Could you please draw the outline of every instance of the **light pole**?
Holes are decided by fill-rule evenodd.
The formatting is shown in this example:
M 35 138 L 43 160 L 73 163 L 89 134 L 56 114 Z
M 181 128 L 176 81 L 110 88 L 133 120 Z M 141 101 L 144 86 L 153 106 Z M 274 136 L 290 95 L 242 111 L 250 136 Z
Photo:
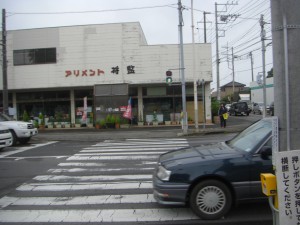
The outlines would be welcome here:
M 263 73 L 262 71 L 263 79 L 263 118 L 267 117 L 266 116 L 266 85 L 265 68 L 265 54 L 266 50 L 265 43 L 265 33 L 264 26 L 265 24 L 264 19 L 262 14 L 260 20 L 261 29 L 261 33 L 262 49 L 262 61 Z
M 205 129 L 206 123 L 206 115 L 205 110 L 206 112 L 205 107 L 205 81 L 206 80 L 202 79 L 202 96 L 203 112 L 203 129 Z
M 183 119 L 183 133 L 186 134 L 187 134 L 188 130 L 187 121 L 186 102 L 186 97 L 185 82 L 184 63 L 183 44 L 183 37 L 182 30 L 183 22 L 182 13 L 182 9 L 181 0 L 178 0 L 178 4 L 179 20 L 179 27 L 180 45 L 180 69 L 182 88 L 182 101 Z
M 2 53 L 3 59 L 2 57 L 3 63 L 2 67 L 3 73 L 3 113 L 7 115 L 8 115 L 8 97 L 7 72 L 7 56 L 6 51 L 7 53 L 6 46 L 6 22 L 5 18 L 6 14 L 5 9 L 2 9 Z

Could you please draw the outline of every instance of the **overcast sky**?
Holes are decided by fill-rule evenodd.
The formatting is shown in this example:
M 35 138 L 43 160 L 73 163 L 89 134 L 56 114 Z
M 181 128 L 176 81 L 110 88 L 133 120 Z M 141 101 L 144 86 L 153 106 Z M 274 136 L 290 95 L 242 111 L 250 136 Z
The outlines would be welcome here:
M 77 25 L 114 23 L 127 22 L 140 22 L 149 45 L 158 44 L 171 44 L 178 43 L 178 13 L 177 6 L 178 0 L 60 0 L 1 0 L 0 5 L 2 9 L 6 9 L 6 29 L 10 30 Z M 206 0 L 194 0 L 194 9 L 195 43 L 204 43 L 203 14 L 204 11 L 212 13 L 206 15 L 207 27 L 207 42 L 212 43 L 213 80 L 212 89 L 216 87 L 215 62 L 216 51 L 215 48 L 216 41 L 215 28 L 215 2 L 217 3 L 218 15 L 222 15 L 222 18 L 227 18 L 226 24 L 219 24 L 219 46 L 221 62 L 220 67 L 220 82 L 221 86 L 232 81 L 232 67 L 231 48 L 233 48 L 235 59 L 235 81 L 242 83 L 249 86 L 252 79 L 251 74 L 251 66 L 249 54 L 252 51 L 254 62 L 254 77 L 256 80 L 256 75 L 262 71 L 261 62 L 262 62 L 259 19 L 262 13 L 266 22 L 270 23 L 270 0 L 242 0 L 236 1 L 218 0 L 214 1 Z M 182 0 L 182 5 L 186 8 L 183 12 L 184 25 L 183 29 L 184 35 L 183 37 L 184 43 L 192 43 L 191 18 L 191 0 Z M 272 47 L 267 47 L 266 70 L 269 71 L 272 67 Z M 271 38 L 271 24 L 266 24 L 265 26 L 268 38 Z M 237 4 L 231 5 L 224 5 L 228 2 Z M 267 39 L 266 44 L 272 41 Z M 219 23 L 222 23 L 219 16 Z

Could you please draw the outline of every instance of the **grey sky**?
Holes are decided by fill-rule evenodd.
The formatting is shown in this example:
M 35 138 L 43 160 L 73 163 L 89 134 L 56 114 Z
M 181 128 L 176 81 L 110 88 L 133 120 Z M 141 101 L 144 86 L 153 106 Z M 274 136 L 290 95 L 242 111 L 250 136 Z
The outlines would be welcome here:
M 148 44 L 171 44 L 178 43 L 178 19 L 177 0 L 75 0 L 2 0 L 0 3 L 1 8 L 5 8 L 7 13 L 7 30 L 25 29 L 46 27 L 67 26 L 90 24 L 98 24 L 128 22 L 140 22 L 146 37 Z M 254 75 L 262 71 L 261 64 L 262 58 L 261 54 L 260 31 L 259 19 L 261 14 L 264 14 L 266 22 L 270 23 L 270 0 L 243 0 L 235 1 L 236 5 L 224 5 L 229 1 L 225 0 L 217 0 L 219 15 L 227 15 L 227 23 L 219 25 L 220 30 L 219 35 L 224 37 L 219 37 L 220 55 L 221 60 L 220 69 L 220 84 L 224 85 L 232 80 L 231 57 L 231 47 L 234 47 L 234 53 L 237 57 L 235 61 L 235 80 L 248 86 L 251 80 L 251 73 L 250 60 L 248 56 L 249 52 L 253 50 L 254 62 Z M 216 87 L 215 70 L 215 1 L 203 0 L 194 0 L 194 11 L 195 39 L 196 43 L 203 43 L 203 11 L 213 13 L 207 15 L 207 41 L 212 43 L 213 67 L 214 80 L 211 87 Z M 191 0 L 182 0 L 182 4 L 187 8 L 183 11 L 184 25 L 183 29 L 184 35 L 184 43 L 191 43 L 192 39 L 191 22 Z M 266 71 L 272 69 L 272 48 L 267 46 Z M 267 37 L 270 37 L 271 24 L 266 24 Z M 68 13 L 70 12 L 81 12 L 79 13 Z M 266 41 L 267 44 L 272 41 Z

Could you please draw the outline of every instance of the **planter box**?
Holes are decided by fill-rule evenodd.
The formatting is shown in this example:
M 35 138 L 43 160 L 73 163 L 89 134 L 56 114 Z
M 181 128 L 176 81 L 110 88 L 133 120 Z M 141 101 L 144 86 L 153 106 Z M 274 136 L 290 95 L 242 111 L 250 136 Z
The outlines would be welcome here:
M 77 128 L 80 128 L 81 126 L 81 124 L 75 124 L 76 129 Z
M 153 126 L 158 126 L 158 122 L 153 122 Z
M 165 121 L 165 125 L 171 125 L 171 121 Z
M 63 125 L 66 127 L 64 128 L 70 128 L 71 126 L 71 125 L 67 123 L 68 124 Z
M 138 122 L 138 126 L 143 126 L 144 124 L 144 122 Z
M 122 124 L 121 123 L 120 128 L 130 128 L 130 125 L 128 124 Z
M 52 129 L 53 128 L 53 124 L 49 124 L 48 123 L 47 128 Z
M 87 124 L 87 127 L 92 128 L 94 127 L 93 124 Z

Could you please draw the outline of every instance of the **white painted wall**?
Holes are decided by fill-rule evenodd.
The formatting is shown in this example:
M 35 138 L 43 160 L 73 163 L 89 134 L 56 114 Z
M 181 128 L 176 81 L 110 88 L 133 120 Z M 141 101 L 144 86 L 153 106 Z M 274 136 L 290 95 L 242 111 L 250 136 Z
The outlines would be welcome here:
M 251 102 L 263 102 L 263 87 L 259 85 L 258 84 L 256 81 L 250 83 L 251 93 Z M 273 83 L 274 85 L 274 81 L 273 77 L 271 78 L 266 78 L 266 99 L 267 105 L 270 105 L 271 102 L 274 101 L 274 88 Z
M 96 84 L 123 83 L 165 83 L 165 72 L 169 69 L 173 69 L 173 82 L 180 81 L 178 67 L 179 69 L 179 52 L 178 45 L 147 45 L 146 39 L 141 28 L 139 23 L 121 23 L 119 24 L 109 24 L 65 27 L 34 29 L 12 31 L 8 31 L 7 41 L 8 45 L 7 49 L 8 63 L 8 89 L 13 90 L 19 90 L 37 88 L 71 87 L 86 86 L 92 86 Z M 57 64 L 13 66 L 13 50 L 24 49 L 46 48 L 47 47 L 57 47 Z M 211 44 L 196 44 L 196 79 L 204 79 L 212 82 Z M 184 47 L 185 59 L 185 77 L 187 82 L 193 81 L 192 66 L 192 45 L 187 43 Z M 135 74 L 127 74 L 127 66 L 135 65 Z M 87 76 L 83 76 L 81 71 L 79 76 L 75 76 L 73 72 L 75 70 L 83 71 L 87 69 Z M 111 71 L 114 66 L 119 66 L 119 74 L 112 74 Z M 72 71 L 72 75 L 66 76 L 66 70 Z M 98 69 L 105 73 L 98 76 L 97 74 Z M 95 75 L 91 76 L 93 71 L 89 70 L 97 71 Z

